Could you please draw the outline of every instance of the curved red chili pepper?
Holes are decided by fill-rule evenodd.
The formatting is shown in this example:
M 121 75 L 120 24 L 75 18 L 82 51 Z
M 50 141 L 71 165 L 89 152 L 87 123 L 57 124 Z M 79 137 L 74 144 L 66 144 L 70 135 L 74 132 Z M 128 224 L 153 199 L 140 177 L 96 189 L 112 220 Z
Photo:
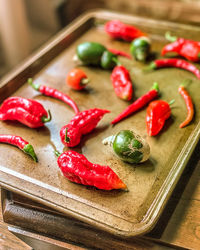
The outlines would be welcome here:
M 91 109 L 83 111 L 74 116 L 70 122 L 66 125 L 61 128 L 60 133 L 61 140 L 63 144 L 69 147 L 73 147 L 79 144 L 81 139 L 82 135 L 86 134 L 92 131 L 97 125 L 99 121 L 100 121 L 104 114 L 108 113 L 111 111 L 101 109 L 93 108 L 95 109 Z
M 149 69 L 157 69 L 167 67 L 173 67 L 183 69 L 189 71 L 195 75 L 196 75 L 197 78 L 200 79 L 200 70 L 195 66 L 189 62 L 186 61 L 182 59 L 170 58 L 166 59 L 158 59 L 154 61 L 150 64 Z
M 105 30 L 112 38 L 126 40 L 124 41 L 129 41 L 129 42 L 138 37 L 145 36 L 146 34 L 142 32 L 142 31 L 135 27 L 130 25 L 125 24 L 118 20 L 114 20 L 107 22 L 105 25 Z
M 0 143 L 5 143 L 10 144 L 16 146 L 20 149 L 23 150 L 23 151 L 31 156 L 36 163 L 38 160 L 33 148 L 34 147 L 22 138 L 22 137 L 14 135 L 10 135 L 0 134 Z
M 147 109 L 146 121 L 147 127 L 147 132 L 149 136 L 154 136 L 158 134 L 162 129 L 164 125 L 166 120 L 170 117 L 171 113 L 171 109 L 169 103 L 165 102 L 167 101 L 159 100 L 155 100 L 157 101 L 152 101 L 149 105 Z
M 126 189 L 126 186 L 113 170 L 108 166 L 103 166 L 98 164 L 94 164 L 88 161 L 86 157 L 85 156 L 74 151 L 66 151 L 59 156 L 57 161 L 60 168 L 65 177 L 71 181 L 77 183 L 85 185 L 95 186 L 96 188 L 105 190 L 120 189 Z
M 190 96 L 186 89 L 181 85 L 178 90 L 182 97 L 183 97 L 186 104 L 187 110 L 187 116 L 185 120 L 178 126 L 181 128 L 182 128 L 186 126 L 192 121 L 194 114 L 194 109 L 191 97 Z
M 110 123 L 115 124 L 137 111 L 141 109 L 145 106 L 151 101 L 155 98 L 158 97 L 159 90 L 158 88 L 158 84 L 156 83 L 155 82 L 152 88 L 152 89 L 142 96 L 135 101 L 130 105 L 121 113 Z
M 10 97 L 5 100 L 2 104 L 0 108 L 0 120 L 15 120 L 20 122 L 31 128 L 43 127 L 45 122 L 49 122 L 51 119 L 51 115 L 49 110 L 49 119 L 48 117 L 48 113 L 40 103 L 36 101 L 31 99 L 27 99 L 20 97 Z
M 129 59 L 131 59 L 131 55 L 123 51 L 111 48 L 108 48 L 108 52 L 109 51 L 117 56 L 121 56 L 125 57 Z
M 38 85 L 33 83 L 31 77 L 30 79 L 29 77 L 28 82 L 33 88 L 41 93 L 46 96 L 52 97 L 60 100 L 64 102 L 70 106 L 72 107 L 76 114 L 79 113 L 79 110 L 76 104 L 70 97 L 65 94 L 61 92 L 56 89 L 43 85 Z
M 115 66 L 111 74 L 111 79 L 113 86 L 115 92 L 118 97 L 124 100 L 126 100 L 128 101 L 132 99 L 133 93 L 133 88 L 129 72 L 128 71 L 124 66 L 120 65 L 119 66 Z
M 166 53 L 171 52 L 175 52 L 181 56 L 182 56 L 191 61 L 196 62 L 200 60 L 200 42 L 195 41 L 187 39 L 181 38 L 172 37 L 168 32 L 166 35 L 166 37 L 168 40 L 172 40 L 173 42 L 164 46 L 161 52 L 162 55 L 164 56 Z

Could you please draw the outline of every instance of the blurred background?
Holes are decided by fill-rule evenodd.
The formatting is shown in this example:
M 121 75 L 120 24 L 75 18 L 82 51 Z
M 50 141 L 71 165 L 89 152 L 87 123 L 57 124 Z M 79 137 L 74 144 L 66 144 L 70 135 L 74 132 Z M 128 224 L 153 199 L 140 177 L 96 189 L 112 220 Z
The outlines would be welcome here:
M 200 0 L 146 0 L 111 0 L 109 1 L 103 0 L 25 0 L 0 0 L 0 78 L 2 76 L 21 62 L 50 38 L 72 21 L 74 19 L 86 11 L 98 8 L 116 11 L 124 13 L 162 20 L 167 20 L 185 23 L 191 23 L 195 25 L 200 25 Z

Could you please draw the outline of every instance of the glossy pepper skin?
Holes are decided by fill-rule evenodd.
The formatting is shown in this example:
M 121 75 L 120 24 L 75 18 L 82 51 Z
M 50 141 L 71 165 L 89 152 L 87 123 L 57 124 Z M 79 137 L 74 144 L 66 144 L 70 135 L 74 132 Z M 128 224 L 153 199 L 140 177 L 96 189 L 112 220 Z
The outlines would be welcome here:
M 103 166 L 98 164 L 94 164 L 88 161 L 86 157 L 85 156 L 74 151 L 69 150 L 63 153 L 59 156 L 57 162 L 64 176 L 71 181 L 80 184 L 86 185 L 93 186 L 99 189 L 107 190 L 118 189 L 126 189 L 126 186 L 113 170 L 108 166 Z
M 162 50 L 161 53 L 162 56 L 170 52 L 175 52 L 179 55 L 185 58 L 190 61 L 194 62 L 198 62 L 200 59 L 200 42 L 182 38 L 178 38 L 174 36 L 171 36 L 169 32 L 167 33 L 166 34 L 166 38 L 171 41 L 172 41 L 172 43 L 165 45 Z
M 102 44 L 94 42 L 84 42 L 86 43 L 79 44 L 77 47 L 77 48 L 76 52 L 79 60 L 85 64 L 90 65 L 102 67 L 104 69 L 108 70 L 113 68 L 116 64 L 113 58 L 117 58 L 117 56 L 113 53 L 105 48 Z
M 139 37 L 132 41 L 130 48 L 131 52 L 131 53 L 136 60 L 140 61 L 145 62 L 148 57 L 150 53 L 151 43 L 149 38 L 145 37 Z
M 111 52 L 107 50 L 102 54 L 102 55 L 100 64 L 102 68 L 107 70 L 112 69 L 116 66 L 116 62 L 115 61 L 117 60 L 117 56 Z
M 33 82 L 31 78 L 28 79 L 28 84 L 34 89 L 38 91 L 42 94 L 46 96 L 52 97 L 60 100 L 67 104 L 71 107 L 72 107 L 75 113 L 79 113 L 79 109 L 76 103 L 67 95 L 61 92 L 56 89 L 43 85 L 39 85 L 34 83 Z
M 155 100 L 157 101 L 152 101 L 149 105 L 147 109 L 146 119 L 147 131 L 147 132 L 149 136 L 154 136 L 158 134 L 162 129 L 164 125 L 166 120 L 170 117 L 171 113 L 171 109 L 169 103 L 165 102 L 167 101 L 159 100 Z
M 84 89 L 89 81 L 89 79 L 88 79 L 86 74 L 83 70 L 76 68 L 72 69 L 72 70 L 68 72 L 66 79 L 66 84 L 71 87 L 71 88 L 76 90 L 80 90 Z
M 194 65 L 187 61 L 182 59 L 170 58 L 167 58 L 163 59 L 158 59 L 154 61 L 150 64 L 149 69 L 158 69 L 167 67 L 171 67 L 183 69 L 188 71 L 194 74 L 199 80 L 200 78 L 200 70 Z
M 128 71 L 124 66 L 120 65 L 115 67 L 114 68 L 111 74 L 111 80 L 114 90 L 116 94 L 119 98 L 124 100 L 129 101 L 132 99 L 133 93 L 133 88 L 129 72 Z
M 10 144 L 16 146 L 27 154 L 31 156 L 36 163 L 38 160 L 36 154 L 35 154 L 33 146 L 26 141 L 21 137 L 20 136 L 4 134 L 0 134 L 0 143 L 5 143 Z
M 192 99 L 185 87 L 182 84 L 178 89 L 178 90 L 180 94 L 183 98 L 185 102 L 187 109 L 187 116 L 185 120 L 178 126 L 181 128 L 182 128 L 188 125 L 189 125 L 189 124 L 192 120 L 194 116 L 194 108 L 193 104 Z
M 107 110 L 100 109 L 96 108 L 92 109 L 91 109 L 83 111 L 73 117 L 71 121 L 66 125 L 61 128 L 60 132 L 60 136 L 62 143 L 66 146 L 70 147 L 74 147 L 79 144 L 81 139 L 82 135 L 89 133 L 96 127 L 98 123 L 104 115 L 105 114 L 110 112 Z
M 107 144 L 111 145 L 113 150 L 117 157 L 121 159 L 123 161 L 130 163 L 141 163 L 145 161 L 149 158 L 150 154 L 150 148 L 148 143 L 139 135 L 130 130 L 121 130 L 121 131 L 116 134 L 116 135 L 108 137 L 103 140 L 103 144 L 105 145 Z
M 104 51 L 106 51 L 106 49 L 102 44 L 94 42 L 86 42 L 79 44 L 76 49 L 76 53 L 80 61 L 81 61 L 85 64 L 97 66 L 100 65 L 101 59 L 102 56 Z
M 111 123 L 111 124 L 115 124 L 119 122 L 132 114 L 138 111 L 148 104 L 151 101 L 157 97 L 158 97 L 159 93 L 158 83 L 154 83 L 153 87 L 146 93 L 140 97 L 131 104 L 115 118 Z
M 114 20 L 107 22 L 105 25 L 105 30 L 112 38 L 117 39 L 121 39 L 130 42 L 136 38 L 138 37 L 145 36 L 145 35 L 142 31 L 135 27 L 130 25 L 125 24 L 122 22 L 118 20 Z
M 23 124 L 31 128 L 36 128 L 44 126 L 44 122 L 48 122 L 52 119 L 49 111 L 49 118 L 47 112 L 44 108 L 40 103 L 36 101 L 31 99 L 27 99 L 20 97 L 10 97 L 5 100 L 2 104 L 0 108 L 0 120 L 13 120 L 18 121 Z

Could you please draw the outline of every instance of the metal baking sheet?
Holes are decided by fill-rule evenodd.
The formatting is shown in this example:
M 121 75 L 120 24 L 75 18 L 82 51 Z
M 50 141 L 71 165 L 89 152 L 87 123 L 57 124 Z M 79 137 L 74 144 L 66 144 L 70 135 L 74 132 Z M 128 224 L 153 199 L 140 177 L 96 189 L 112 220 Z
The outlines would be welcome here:
M 36 129 L 31 129 L 17 122 L 1 122 L 0 133 L 20 135 L 34 146 L 39 159 L 39 163 L 34 163 L 31 158 L 16 148 L 5 144 L 0 144 L 0 185 L 60 211 L 71 217 L 81 220 L 93 226 L 117 235 L 126 236 L 133 236 L 143 234 L 151 230 L 159 217 L 194 149 L 199 138 L 200 133 L 199 112 L 198 108 L 200 101 L 200 81 L 189 72 L 178 69 L 165 69 L 144 73 L 145 64 L 120 57 L 121 62 L 129 69 L 134 87 L 136 98 L 147 92 L 156 80 L 159 85 L 162 99 L 168 101 L 176 99 L 172 109 L 172 116 L 166 123 L 162 132 L 156 137 L 147 136 L 145 123 L 146 109 L 140 111 L 114 126 L 110 126 L 110 121 L 129 104 L 121 100 L 115 96 L 110 79 L 110 71 L 74 64 L 73 58 L 76 46 L 80 43 L 86 41 L 93 41 L 100 42 L 106 46 L 129 52 L 130 43 L 113 40 L 104 32 L 103 25 L 107 20 L 118 19 L 126 23 L 134 25 L 150 35 L 152 42 L 152 50 L 158 58 L 162 46 L 166 43 L 164 35 L 167 30 L 175 35 L 198 40 L 200 32 L 200 28 L 194 26 L 164 22 L 99 10 L 84 14 L 45 45 L 21 65 L 3 78 L 0 84 L 0 97 L 1 103 L 7 96 L 20 96 L 37 100 L 41 102 L 45 108 L 51 110 L 53 119 L 44 128 Z M 81 110 L 97 107 L 112 111 L 105 115 L 95 130 L 89 134 L 84 136 L 80 145 L 73 149 L 82 153 L 92 162 L 110 166 L 121 178 L 127 185 L 129 191 L 127 192 L 117 190 L 105 191 L 72 183 L 63 176 L 57 165 L 57 160 L 54 154 L 55 149 L 62 152 L 68 149 L 60 142 L 59 131 L 62 126 L 68 123 L 74 114 L 72 109 L 60 101 L 40 95 L 26 83 L 28 77 L 33 77 L 34 82 L 54 87 L 71 96 L 77 103 Z M 145 163 L 136 165 L 124 163 L 117 159 L 109 148 L 102 145 L 101 141 L 106 137 L 117 132 L 123 129 L 132 129 L 146 139 L 150 145 L 151 151 L 150 159 Z M 178 92 L 178 87 L 186 79 L 191 79 L 192 83 L 188 87 L 196 108 L 195 118 L 191 124 L 182 130 L 178 125 L 185 119 L 186 109 L 183 101 Z M 65 78 L 68 71 L 77 66 L 81 67 L 89 76 L 90 82 L 86 90 L 81 92 L 71 90 L 65 83 Z

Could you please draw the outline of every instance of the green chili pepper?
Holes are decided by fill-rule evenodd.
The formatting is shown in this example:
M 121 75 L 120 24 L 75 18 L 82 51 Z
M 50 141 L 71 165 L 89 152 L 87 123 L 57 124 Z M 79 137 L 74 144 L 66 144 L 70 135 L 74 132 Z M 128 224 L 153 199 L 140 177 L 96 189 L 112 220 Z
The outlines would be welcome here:
M 103 140 L 103 144 L 110 144 L 112 147 L 115 154 L 123 161 L 131 163 L 138 163 L 146 161 L 149 157 L 150 153 L 150 148 L 147 142 L 140 136 L 129 130 L 121 130 L 119 133 L 113 136 L 108 137 Z
M 146 61 L 147 58 L 150 52 L 151 43 L 149 39 L 146 37 L 141 37 L 139 38 L 138 38 L 132 41 L 130 48 L 131 52 L 131 53 L 134 57 L 135 59 L 139 61 L 144 61 L 142 62 Z
M 95 65 L 100 65 L 101 61 L 101 56 L 102 58 L 103 53 L 106 49 L 104 46 L 98 43 L 92 42 L 85 42 L 83 43 L 78 45 L 76 51 L 78 57 L 84 64 Z
M 104 51 L 102 56 L 101 59 L 101 67 L 104 69 L 113 69 L 116 65 L 117 56 L 110 52 L 106 50 L 107 51 Z

